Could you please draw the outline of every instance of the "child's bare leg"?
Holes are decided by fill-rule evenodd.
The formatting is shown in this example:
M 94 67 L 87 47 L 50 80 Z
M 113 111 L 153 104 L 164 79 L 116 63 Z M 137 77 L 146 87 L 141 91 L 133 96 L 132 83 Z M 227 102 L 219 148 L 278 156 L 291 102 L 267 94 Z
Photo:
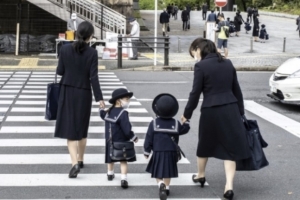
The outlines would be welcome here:
M 127 165 L 127 161 L 122 161 L 121 163 L 120 161 L 121 175 L 121 180 L 127 180 L 127 173 L 128 169 Z
M 114 175 L 112 174 L 114 173 L 110 174 L 110 173 L 114 171 L 114 163 L 109 163 L 108 165 L 107 163 L 107 167 L 108 175 Z
M 163 180 L 166 186 L 168 187 L 170 185 L 171 179 L 172 178 L 164 178 Z

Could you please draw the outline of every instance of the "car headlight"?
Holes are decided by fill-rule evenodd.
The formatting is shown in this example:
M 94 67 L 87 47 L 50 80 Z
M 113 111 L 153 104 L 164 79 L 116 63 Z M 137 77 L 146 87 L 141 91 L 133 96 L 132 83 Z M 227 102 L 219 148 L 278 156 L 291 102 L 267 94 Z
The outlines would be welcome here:
M 297 71 L 289 76 L 287 77 L 290 78 L 300 78 L 300 70 Z

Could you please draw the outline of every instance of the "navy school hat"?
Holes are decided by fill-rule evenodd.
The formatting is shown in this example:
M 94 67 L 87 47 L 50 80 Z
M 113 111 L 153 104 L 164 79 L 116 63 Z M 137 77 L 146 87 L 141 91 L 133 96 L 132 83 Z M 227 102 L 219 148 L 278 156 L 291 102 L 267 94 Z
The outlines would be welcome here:
M 162 118 L 170 118 L 174 117 L 177 113 L 179 109 L 179 105 L 177 99 L 173 96 L 170 94 L 169 94 L 163 93 L 165 94 L 160 94 L 154 98 L 152 105 L 152 108 L 156 115 Z
M 117 101 L 116 100 L 126 97 L 127 97 L 131 98 L 133 95 L 133 93 L 132 92 L 128 92 L 127 90 L 123 88 L 119 88 L 119 89 L 114 90 L 112 94 L 112 98 L 109 101 L 109 103 L 113 104 Z

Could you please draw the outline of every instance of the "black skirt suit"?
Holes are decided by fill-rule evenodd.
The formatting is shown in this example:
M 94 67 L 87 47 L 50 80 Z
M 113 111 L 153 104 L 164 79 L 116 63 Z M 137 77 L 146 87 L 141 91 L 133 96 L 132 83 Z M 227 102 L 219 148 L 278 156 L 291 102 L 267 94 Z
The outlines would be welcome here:
M 92 103 L 92 96 L 91 85 L 93 90 L 94 96 L 97 102 L 104 99 L 100 87 L 98 75 L 98 60 L 97 51 L 91 48 L 86 44 L 85 51 L 81 54 L 76 53 L 71 43 L 63 46 L 60 50 L 60 55 L 57 70 L 57 74 L 62 76 L 60 83 L 61 85 L 60 95 L 58 105 L 58 111 L 55 130 L 55 137 L 73 140 L 79 140 L 87 138 L 90 119 Z
M 225 160 L 238 160 L 248 158 L 250 154 L 246 136 L 246 131 L 240 115 L 244 115 L 244 106 L 242 93 L 237 78 L 236 71 L 230 60 L 226 59 L 219 63 L 217 54 L 209 54 L 195 65 L 193 88 L 190 94 L 184 113 L 185 118 L 190 119 L 198 104 L 201 93 L 203 92 L 204 98 L 201 109 L 201 114 L 199 126 L 199 138 L 197 152 L 197 157 L 213 157 Z

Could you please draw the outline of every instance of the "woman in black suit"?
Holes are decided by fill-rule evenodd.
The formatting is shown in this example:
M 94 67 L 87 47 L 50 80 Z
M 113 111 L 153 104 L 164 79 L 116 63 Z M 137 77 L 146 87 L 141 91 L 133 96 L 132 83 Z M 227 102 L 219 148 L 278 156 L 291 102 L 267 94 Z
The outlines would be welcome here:
M 252 33 L 253 38 L 254 36 L 254 41 L 257 42 L 259 42 L 258 35 L 259 37 L 259 28 L 260 30 L 259 23 L 259 14 L 254 14 L 253 19 L 254 17 L 253 35 Z
M 195 66 L 194 71 L 194 79 L 192 91 L 190 93 L 189 99 L 182 117 L 183 122 L 191 118 L 194 110 L 197 107 L 201 93 L 203 92 L 204 98 L 202 105 L 199 129 L 199 138 L 197 152 L 198 173 L 192 177 L 194 182 L 199 182 L 203 188 L 205 181 L 205 168 L 209 157 L 213 157 L 224 160 L 225 171 L 226 175 L 226 182 L 224 194 L 225 199 L 233 199 L 233 182 L 236 169 L 236 165 L 235 161 L 248 158 L 250 155 L 246 137 L 246 131 L 241 118 L 244 113 L 243 97 L 241 91 L 237 78 L 236 71 L 230 60 L 223 58 L 218 52 L 213 42 L 202 38 L 198 38 L 190 45 L 190 54 L 198 61 Z
M 57 74 L 62 76 L 60 83 L 61 87 L 58 107 L 58 111 L 55 132 L 55 137 L 67 139 L 68 148 L 72 162 L 72 167 L 69 174 L 69 178 L 76 178 L 78 173 L 80 172 L 80 168 L 84 167 L 83 161 L 86 144 L 92 105 L 92 94 L 91 87 L 92 85 L 95 100 L 100 103 L 100 108 L 104 108 L 105 106 L 102 93 L 100 87 L 98 75 L 98 58 L 97 51 L 91 48 L 88 44 L 94 33 L 94 27 L 88 22 L 82 22 L 78 27 L 76 35 L 77 41 L 73 44 L 64 45 L 61 49 L 57 70 Z

